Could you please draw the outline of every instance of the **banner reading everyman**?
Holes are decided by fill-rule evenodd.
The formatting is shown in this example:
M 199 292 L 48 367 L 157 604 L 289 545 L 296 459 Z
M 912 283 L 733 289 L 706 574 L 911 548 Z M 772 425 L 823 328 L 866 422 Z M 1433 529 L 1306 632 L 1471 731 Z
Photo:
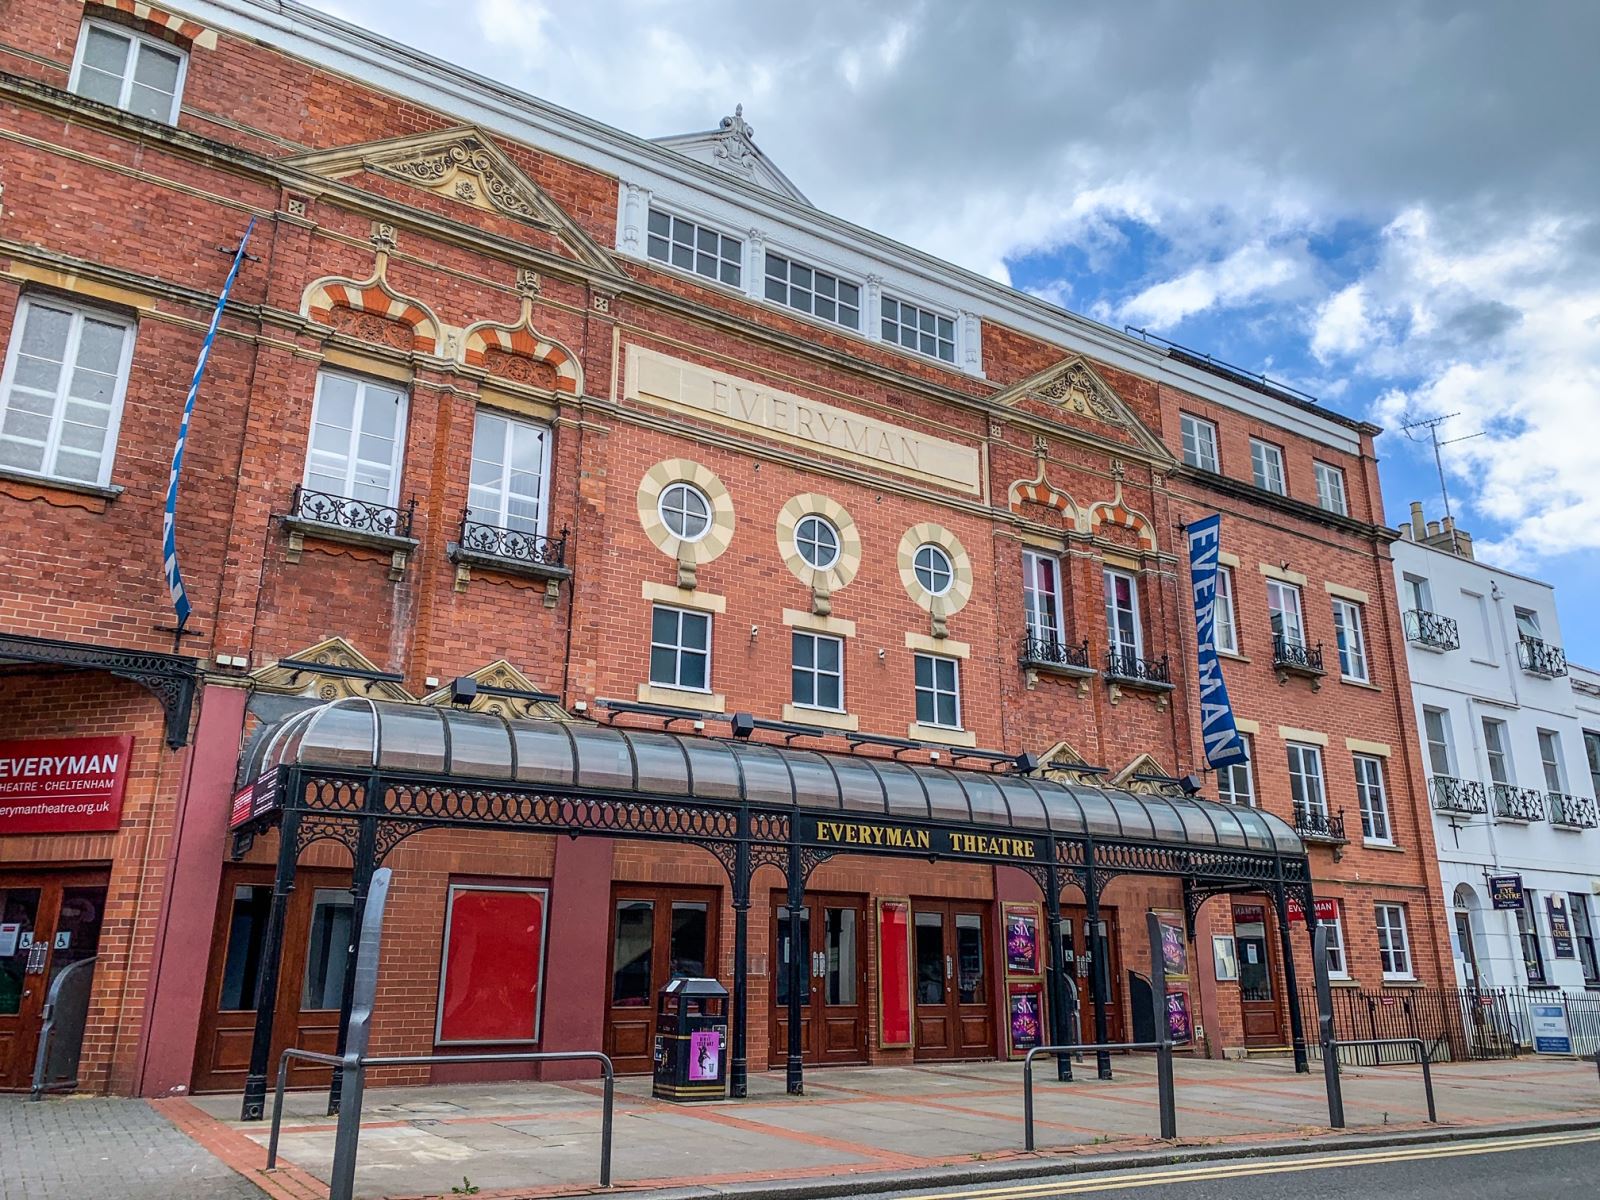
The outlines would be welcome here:
M 1236 726 L 1215 646 L 1215 610 L 1220 547 L 1220 514 L 1213 514 L 1188 524 L 1185 529 L 1189 550 L 1195 616 L 1202 739 L 1207 761 L 1211 767 L 1223 767 L 1248 760 L 1248 753 Z

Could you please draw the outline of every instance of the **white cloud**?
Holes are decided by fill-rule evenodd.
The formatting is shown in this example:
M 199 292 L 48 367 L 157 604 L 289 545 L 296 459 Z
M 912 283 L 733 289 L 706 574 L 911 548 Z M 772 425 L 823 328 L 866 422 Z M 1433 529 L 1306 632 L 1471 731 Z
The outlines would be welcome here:
M 1170 328 L 1190 316 L 1217 306 L 1233 307 L 1249 304 L 1302 278 L 1304 266 L 1299 254 L 1257 243 L 1238 248 L 1221 261 L 1195 266 L 1178 276 L 1152 286 L 1132 297 L 1123 307 L 1124 317 L 1136 323 Z
M 1365 349 L 1374 334 L 1366 312 L 1366 291 L 1362 284 L 1354 283 L 1329 297 L 1317 312 L 1311 342 L 1311 350 L 1318 360 L 1324 363 L 1337 356 L 1351 356 Z

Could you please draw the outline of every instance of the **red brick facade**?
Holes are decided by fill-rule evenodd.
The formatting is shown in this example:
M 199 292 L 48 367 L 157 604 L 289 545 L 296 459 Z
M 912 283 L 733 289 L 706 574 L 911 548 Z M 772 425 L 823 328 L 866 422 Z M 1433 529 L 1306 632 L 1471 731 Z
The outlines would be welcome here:
M 845 636 L 845 704 L 863 732 L 904 737 L 914 720 L 913 643 L 959 646 L 964 728 L 977 746 L 1042 753 L 1061 743 L 1116 774 L 1144 755 L 1174 777 L 1200 771 L 1193 617 L 1181 525 L 1218 510 L 1234 568 L 1241 652 L 1224 666 L 1236 714 L 1253 723 L 1258 803 L 1287 819 L 1291 804 L 1281 728 L 1322 734 L 1329 807 L 1355 826 L 1348 847 L 1310 849 L 1319 894 L 1341 899 L 1351 978 L 1381 983 L 1372 904 L 1406 904 L 1417 981 L 1448 979 L 1448 953 L 1369 428 L 1259 393 L 1252 402 L 1275 422 L 1081 353 L 982 315 L 983 377 L 898 351 L 617 253 L 618 178 L 540 147 L 470 128 L 459 113 L 386 92 L 180 13 L 141 19 L 116 6 L 48 0 L 18 8 L 0 39 L 0 125 L 6 145 L 0 240 L 0 348 L 10 345 L 20 297 L 61 298 L 134 320 L 133 357 L 109 488 L 70 487 L 0 471 L 0 634 L 169 652 L 172 616 L 161 572 L 161 510 L 182 401 L 231 246 L 254 216 L 249 252 L 213 352 L 188 442 L 177 533 L 194 619 L 179 649 L 206 667 L 196 724 L 225 696 L 251 690 L 250 717 L 215 721 L 208 736 L 229 756 L 267 710 L 261 696 L 350 694 L 348 678 L 285 682 L 273 665 L 336 637 L 397 680 L 373 694 L 415 698 L 502 658 L 573 713 L 603 698 L 633 700 L 649 677 L 651 594 L 714 610 L 711 689 L 733 710 L 777 720 L 790 700 L 788 611 L 811 612 L 813 591 L 788 568 L 777 528 L 792 497 L 819 494 L 847 512 L 860 538 L 859 569 L 827 601 Z M 221 954 L 174 932 L 184 913 L 229 913 L 233 891 L 265 877 L 224 863 L 229 780 L 197 741 L 169 751 L 154 698 L 108 675 L 37 668 L 0 679 L 0 739 L 107 729 L 135 734 L 137 764 L 118 835 L 0 838 L 0 881 L 68 863 L 103 866 L 110 891 L 81 1080 L 91 1090 L 163 1092 L 191 1084 L 180 1047 L 219 1033 L 199 997 Z M 446 890 L 450 882 L 507 880 L 552 888 L 545 1045 L 591 1045 L 602 1033 L 612 883 L 727 888 L 724 870 L 703 850 L 434 831 L 409 840 L 390 858 L 396 881 L 375 1043 L 382 1052 L 431 1048 Z M 407 396 L 399 503 L 415 503 L 408 550 L 296 532 L 283 521 L 304 471 L 319 370 L 333 368 L 387 381 Z M 975 492 L 628 395 L 629 348 L 650 351 L 959 446 L 980 464 Z M 570 580 L 547 582 L 451 561 L 471 474 L 474 421 L 480 406 L 550 423 L 549 530 L 568 529 Z M 1138 577 L 1145 657 L 1169 662 L 1170 692 L 1021 669 L 1023 548 L 1049 549 L 1062 563 L 1067 640 L 1103 666 L 1107 640 L 1101 568 L 1119 565 Z M 83 17 L 135 25 L 190 54 L 176 129 L 77 98 L 65 90 Z M 640 521 L 640 481 L 665 460 L 689 460 L 721 482 L 734 512 L 726 551 L 695 566 L 692 591 Z M 1300 577 L 1309 639 L 1336 659 L 1328 586 L 1363 594 L 1370 685 L 1276 675 L 1261 566 Z M 862 896 L 1038 899 L 1031 880 L 1013 870 L 838 859 L 816 874 L 814 890 Z M 896 560 L 905 531 L 926 522 L 948 530 L 970 561 L 970 597 L 940 620 L 915 600 Z M 518 193 L 499 208 L 468 187 L 450 195 L 384 167 L 391 140 L 411 138 L 422 156 L 471 140 Z M 1224 899 L 1202 910 L 1190 991 L 1212 1053 L 1242 1046 L 1238 985 L 1211 981 L 1211 936 L 1232 927 Z M 1122 878 L 1105 895 L 1120 917 L 1119 1015 L 1126 1020 L 1126 972 L 1148 969 L 1139 939 L 1145 909 L 1183 907 L 1175 884 Z M 1394 848 L 1362 845 L 1348 739 L 1383 747 Z M 767 1063 L 772 873 L 757 876 L 752 914 L 751 1064 Z M 1181 465 L 1180 412 L 1217 424 L 1223 481 Z M 1282 502 L 1250 486 L 1249 436 L 1282 447 L 1291 498 Z M 1315 508 L 1314 459 L 1344 470 L 1349 518 Z M 1035 374 L 1081 361 L 1068 389 L 1013 390 Z M 717 905 L 719 975 L 731 974 L 731 911 Z M 309 858 L 338 887 L 349 863 L 324 843 Z M 864 936 L 869 1013 L 876 1005 L 876 945 Z M 1337 427 L 1354 454 L 1301 430 Z M 1303 930 L 1295 930 L 1301 981 L 1311 979 Z M 275 856 L 268 837 L 246 859 L 264 868 Z M 327 1026 L 301 1031 L 306 1044 L 327 1048 Z M 179 815 L 194 835 L 173 845 Z

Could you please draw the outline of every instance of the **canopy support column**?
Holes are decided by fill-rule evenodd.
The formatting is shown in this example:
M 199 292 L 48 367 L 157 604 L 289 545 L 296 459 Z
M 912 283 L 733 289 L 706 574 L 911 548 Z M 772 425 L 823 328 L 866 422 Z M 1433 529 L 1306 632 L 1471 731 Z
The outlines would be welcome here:
M 1069 1044 L 1073 1038 L 1068 1023 L 1067 983 L 1063 951 L 1059 869 L 1056 864 L 1053 839 L 1049 845 L 1049 862 L 1046 872 L 1046 927 L 1049 931 L 1049 1003 L 1051 1015 L 1051 1040 L 1058 1045 Z M 1070 1081 L 1072 1077 L 1070 1054 L 1056 1055 L 1058 1080 Z
M 271 1067 L 271 1054 L 287 909 L 294 891 L 299 845 L 300 812 L 294 808 L 285 809 L 279 828 L 279 847 L 272 899 L 265 933 L 255 999 L 256 1013 L 249 1066 L 241 1108 L 241 1121 L 263 1120 L 268 1075 Z M 296 786 L 299 782 L 292 773 L 289 783 Z
M 793 835 L 788 851 L 787 878 L 788 939 L 787 988 L 787 1045 L 786 1090 L 789 1095 L 804 1095 L 803 1072 L 802 1004 L 803 992 L 809 981 L 809 955 L 804 953 L 801 946 L 802 932 L 801 907 L 804 902 L 804 873 L 797 835 Z
M 1084 887 L 1086 902 L 1086 914 L 1092 958 L 1091 971 L 1092 986 L 1091 990 L 1096 1044 L 1103 1045 L 1109 1041 L 1107 1006 L 1109 991 L 1107 942 L 1103 931 L 1099 903 L 1101 883 L 1095 868 L 1095 847 L 1092 839 L 1085 839 Z M 1112 1079 L 1112 1072 L 1109 1051 L 1099 1050 L 1096 1055 L 1097 1077 L 1103 1080 Z
M 376 821 L 370 817 L 361 820 L 358 828 L 352 873 L 352 907 L 349 945 L 347 949 L 342 988 L 336 1054 L 342 1058 L 345 1052 L 354 1000 L 357 946 L 376 862 Z M 334 1066 L 326 1114 L 333 1117 L 339 1113 L 343 1086 L 343 1066 Z M 373 780 L 366 789 L 369 809 L 374 795 L 379 795 L 377 780 Z
M 750 818 L 748 808 L 740 810 L 738 838 L 736 845 L 732 883 L 732 904 L 734 912 L 734 939 L 732 1037 L 730 1064 L 730 1096 L 735 1099 L 747 1098 L 748 1092 L 747 1036 L 748 1006 L 748 918 L 750 906 Z
M 1295 1068 L 1297 1073 L 1307 1073 L 1309 1068 L 1304 1026 L 1298 991 L 1292 939 L 1289 927 L 1289 917 L 1286 886 L 1281 877 L 1281 864 L 1280 877 L 1274 884 L 1274 897 L 1283 963 L 1284 981 L 1287 999 Z M 1308 908 L 1307 917 L 1309 925 L 1310 915 Z

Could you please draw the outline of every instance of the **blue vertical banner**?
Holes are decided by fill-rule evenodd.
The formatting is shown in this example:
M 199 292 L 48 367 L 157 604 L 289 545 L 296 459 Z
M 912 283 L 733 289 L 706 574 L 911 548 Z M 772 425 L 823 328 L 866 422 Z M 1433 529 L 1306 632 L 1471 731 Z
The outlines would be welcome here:
M 224 308 L 246 254 L 246 247 L 255 222 L 252 217 L 240 241 L 214 310 L 188 391 L 179 432 L 172 457 L 163 520 L 163 552 L 166 580 L 177 621 L 177 631 L 181 636 L 192 611 L 181 576 L 176 545 L 176 512 L 179 481 L 190 423 L 197 396 Z
M 1248 753 L 1237 729 L 1215 645 L 1215 613 L 1220 546 L 1220 514 L 1213 514 L 1186 525 L 1195 616 L 1202 739 L 1208 764 L 1215 768 L 1248 761 Z

